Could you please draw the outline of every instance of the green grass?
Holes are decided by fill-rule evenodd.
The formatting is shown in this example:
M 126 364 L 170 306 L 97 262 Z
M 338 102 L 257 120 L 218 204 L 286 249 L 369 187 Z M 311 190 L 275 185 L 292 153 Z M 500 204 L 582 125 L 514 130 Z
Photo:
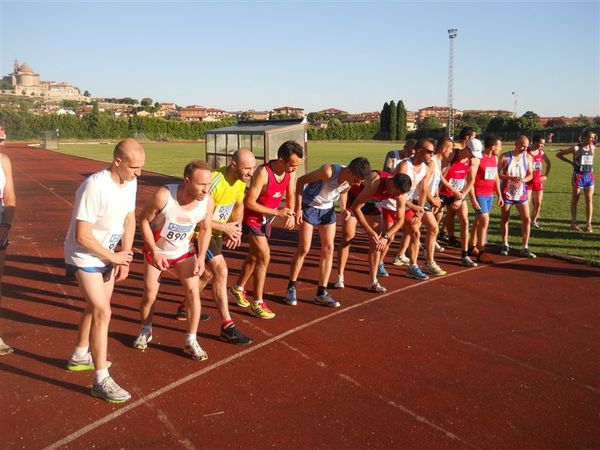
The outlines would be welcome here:
M 532 229 L 530 243 L 532 251 L 560 253 L 583 257 L 589 263 L 600 264 L 600 240 L 597 235 L 600 228 L 597 218 L 600 207 L 599 193 L 594 196 L 594 215 L 596 232 L 592 234 L 574 233 L 570 231 L 570 223 L 571 167 L 554 157 L 554 153 L 561 147 L 554 146 L 546 150 L 552 163 L 552 169 L 549 180 L 545 183 L 545 194 L 540 220 L 541 230 Z M 332 162 L 348 163 L 353 157 L 364 156 L 371 161 L 373 168 L 380 169 L 387 151 L 401 147 L 401 143 L 379 142 L 340 142 L 310 141 L 308 147 L 308 155 L 309 169 L 312 170 L 325 163 Z M 204 143 L 145 143 L 146 157 L 146 170 L 181 177 L 182 168 L 192 159 L 204 159 Z M 61 144 L 59 152 L 107 162 L 111 161 L 114 144 Z M 520 224 L 516 210 L 513 210 L 509 233 L 511 237 L 509 243 L 513 248 L 520 249 Z M 496 207 L 491 215 L 489 236 L 491 242 L 499 242 L 499 211 Z M 578 216 L 580 224 L 585 222 L 583 194 L 579 202 Z M 596 173 L 600 173 L 600 155 L 595 160 Z M 507 142 L 504 146 L 504 152 L 511 148 Z

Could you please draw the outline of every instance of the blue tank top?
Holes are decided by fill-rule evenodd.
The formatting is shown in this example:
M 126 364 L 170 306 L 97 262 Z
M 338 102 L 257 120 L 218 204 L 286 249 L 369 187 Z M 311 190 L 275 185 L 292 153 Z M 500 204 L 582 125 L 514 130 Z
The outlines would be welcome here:
M 302 196 L 302 204 L 318 209 L 328 209 L 333 207 L 333 202 L 339 198 L 341 192 L 345 191 L 350 187 L 348 182 L 339 183 L 339 175 L 341 170 L 344 166 L 337 164 L 332 164 L 333 174 L 328 180 L 320 180 L 309 183 L 305 186 Z

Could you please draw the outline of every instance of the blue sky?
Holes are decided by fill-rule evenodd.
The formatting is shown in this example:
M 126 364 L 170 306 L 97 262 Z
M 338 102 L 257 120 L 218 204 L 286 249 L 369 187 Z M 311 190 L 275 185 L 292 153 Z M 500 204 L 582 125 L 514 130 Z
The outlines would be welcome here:
M 513 90 L 518 91 L 518 113 L 532 110 L 541 115 L 600 115 L 600 0 L 574 1 L 353 2 L 349 1 L 321 2 L 104 2 L 45 2 L 0 0 L 0 68 L 3 76 L 11 71 L 14 57 L 29 64 L 45 80 L 66 81 L 97 96 L 114 97 L 127 96 L 234 110 L 251 108 L 261 110 L 287 105 L 315 111 L 333 106 L 351 112 L 380 110 L 385 101 L 402 99 L 409 110 L 447 103 L 448 61 L 448 28 L 459 28 L 455 46 L 456 84 L 454 106 L 460 109 L 513 109 Z

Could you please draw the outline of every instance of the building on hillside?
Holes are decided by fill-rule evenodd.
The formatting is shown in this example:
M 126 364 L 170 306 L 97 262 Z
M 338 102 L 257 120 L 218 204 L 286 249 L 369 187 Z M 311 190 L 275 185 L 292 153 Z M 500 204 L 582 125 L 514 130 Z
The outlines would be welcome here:
M 201 106 L 195 105 L 191 105 L 184 107 L 180 108 L 179 112 L 179 116 L 182 121 L 192 122 L 195 121 L 201 121 L 207 117 L 207 108 Z
M 3 81 L 11 85 L 11 91 L 3 90 L 3 93 L 18 95 L 43 97 L 62 100 L 68 100 L 87 101 L 87 97 L 82 96 L 79 89 L 63 81 L 58 82 L 52 81 L 41 81 L 39 74 L 34 72 L 32 68 L 26 63 L 20 64 L 16 59 L 14 62 L 13 72 L 3 77 Z
M 348 112 L 334 108 L 330 108 L 320 111 L 317 112 L 326 116 L 334 116 L 332 117 L 347 116 Z
M 295 117 L 297 118 L 304 117 L 304 109 L 302 108 L 293 107 L 289 106 L 285 106 L 281 107 L 278 107 L 273 109 L 273 114 L 278 115 L 286 115 L 293 118 Z
M 416 122 L 418 124 L 422 122 L 426 117 L 433 116 L 437 118 L 441 123 L 442 127 L 448 126 L 447 124 L 449 113 L 449 108 L 446 106 L 427 106 L 429 107 L 422 108 L 418 110 Z M 455 118 L 462 116 L 463 112 L 460 110 L 454 109 L 454 114 Z
M 509 117 L 511 118 L 514 117 L 514 113 L 510 111 L 504 110 L 463 110 L 463 115 L 468 115 L 472 117 L 476 117 L 487 116 L 494 117 L 498 116 Z
M 365 112 L 354 114 L 349 114 L 344 118 L 344 122 L 351 123 L 368 123 L 380 120 L 380 112 L 374 111 L 376 112 Z
M 164 102 L 166 103 L 160 103 L 159 110 L 160 111 L 166 111 L 164 112 L 171 111 L 176 111 L 177 109 L 177 105 L 174 103 L 168 103 Z
M 565 126 L 573 123 L 577 121 L 577 118 L 570 118 L 562 116 L 558 117 L 554 116 L 544 116 L 540 117 L 540 122 L 544 128 L 545 127 L 552 125 L 552 122 L 556 123 L 554 124 L 559 124 L 564 122 Z
M 415 131 L 417 128 L 417 112 L 413 111 L 406 111 L 406 120 L 407 130 L 408 132 Z

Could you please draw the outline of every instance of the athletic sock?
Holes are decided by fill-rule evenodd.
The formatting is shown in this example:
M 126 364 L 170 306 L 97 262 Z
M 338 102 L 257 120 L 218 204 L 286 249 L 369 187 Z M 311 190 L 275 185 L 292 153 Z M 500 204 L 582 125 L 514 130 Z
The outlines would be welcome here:
M 297 287 L 296 286 L 296 281 L 289 280 L 288 285 L 288 289 L 293 288 Z
M 462 258 L 463 258 L 467 257 L 469 252 L 468 253 L 468 249 L 467 251 L 463 250 L 464 251 L 461 251 Z
M 109 373 L 108 368 L 104 368 L 95 371 L 95 384 L 99 384 L 105 379 L 109 377 Z
M 186 345 L 190 345 L 195 341 L 197 340 L 196 334 L 194 333 L 186 333 Z
M 76 358 L 82 358 L 86 356 L 89 351 L 89 347 L 87 346 L 83 347 L 75 347 L 75 349 L 73 353 L 73 356 Z
M 238 291 L 243 291 L 244 289 L 244 287 L 236 284 L 235 286 L 234 284 L 234 289 Z
M 263 303 L 263 300 L 261 299 L 257 300 L 255 300 L 252 302 L 254 306 L 257 306 Z
M 327 291 L 325 286 L 318 286 L 317 292 L 317 296 L 319 296 L 324 295 Z
M 234 324 L 233 320 L 226 320 L 228 321 L 223 321 L 222 327 L 223 329 L 228 328 L 233 326 Z

